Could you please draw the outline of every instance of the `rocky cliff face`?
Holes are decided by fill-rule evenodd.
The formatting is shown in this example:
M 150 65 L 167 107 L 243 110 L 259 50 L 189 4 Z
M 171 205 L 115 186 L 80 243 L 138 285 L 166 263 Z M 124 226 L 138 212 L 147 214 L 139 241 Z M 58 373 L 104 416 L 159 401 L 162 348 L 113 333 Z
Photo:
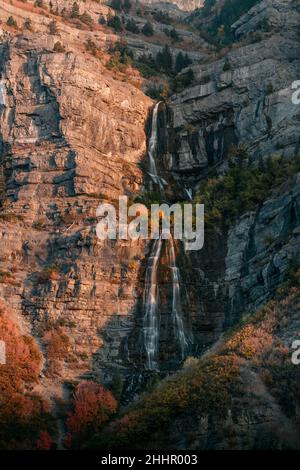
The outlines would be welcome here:
M 136 196 L 147 178 L 146 156 L 149 112 L 154 102 L 141 91 L 141 77 L 129 66 L 125 73 L 106 68 L 108 48 L 119 38 L 109 30 L 96 25 L 94 31 L 35 8 L 32 1 L 25 4 L 2 2 L 0 13 L 4 26 L 0 36 L 0 202 L 0 296 L 14 311 L 21 332 L 35 336 L 43 355 L 44 367 L 35 389 L 48 397 L 63 396 L 63 385 L 87 377 L 109 384 L 116 374 L 122 374 L 132 395 L 144 386 L 143 312 L 142 302 L 149 245 L 125 240 L 102 242 L 96 236 L 96 209 L 100 202 L 117 203 L 119 195 Z M 235 41 L 230 48 L 217 53 L 214 47 L 205 45 L 205 53 L 194 51 L 193 82 L 180 93 L 172 94 L 165 104 L 160 105 L 158 119 L 158 168 L 169 184 L 166 193 L 170 201 L 184 200 L 184 189 L 191 188 L 194 196 L 201 190 L 203 182 L 227 174 L 233 157 L 243 155 L 247 165 L 259 169 L 274 155 L 284 166 L 299 156 L 299 107 L 292 102 L 292 83 L 300 78 L 299 5 L 293 0 L 263 0 L 231 26 Z M 177 264 L 181 273 L 181 301 L 193 341 L 189 354 L 198 355 L 218 340 L 224 329 L 237 323 L 246 311 L 254 311 L 268 300 L 285 280 L 291 264 L 299 259 L 300 195 L 300 177 L 296 171 L 271 190 L 262 202 L 207 237 L 203 251 L 186 254 L 180 245 L 176 246 Z M 160 362 L 165 374 L 177 368 L 181 358 L 176 358 L 168 330 L 171 299 L 171 277 L 167 254 L 163 252 L 160 271 L 162 331 L 160 337 Z M 191 443 L 181 439 L 175 429 L 167 445 L 178 447 L 217 447 L 223 444 L 222 438 L 213 443 L 214 418 L 203 412 L 194 421 L 189 409 L 184 415 L 198 434 Z M 260 389 L 262 398 L 257 416 L 248 419 L 280 422 L 280 410 L 264 389 Z M 286 346 L 296 332 L 292 306 L 291 324 L 279 324 L 278 337 Z M 85 5 L 94 20 L 108 13 L 107 6 L 94 3 Z M 20 26 L 29 16 L 33 31 L 22 31 L 5 24 L 11 14 Z M 254 366 L 237 363 L 233 367 L 243 367 L 250 394 Z M 250 435 L 250 444 L 245 441 L 236 443 L 239 447 L 255 446 L 255 433 Z M 54 17 L 59 31 L 49 35 L 49 23 Z M 236 413 L 243 434 L 245 427 L 243 412 Z M 143 50 L 157 51 L 160 46 L 147 43 Z M 270 405 L 267 417 L 262 409 L 266 400 Z M 91 53 L 89 40 L 94 42 L 96 53 Z M 229 429 L 232 420 L 229 414 L 225 420 Z M 130 46 L 135 47 L 138 40 L 131 38 Z M 197 38 L 195 30 L 186 36 Z M 72 1 L 65 1 L 66 8 L 70 8 Z M 58 40 L 64 48 L 57 49 Z
M 185 11 L 190 11 L 194 10 L 203 6 L 203 0 L 168 0 L 164 3 L 167 5 L 169 3 L 177 6 L 181 9 Z M 158 5 L 158 4 L 157 0 L 142 0 L 142 3 Z M 164 2 L 159 2 L 162 3 Z
M 60 325 L 68 340 L 68 353 L 64 356 L 58 348 L 54 367 L 48 364 L 48 375 L 60 376 L 62 380 L 71 380 L 83 373 L 100 373 L 95 355 L 105 342 L 106 347 L 101 366 L 120 363 L 124 367 L 127 352 L 122 350 L 121 344 L 132 327 L 136 297 L 138 267 L 144 255 L 143 246 L 129 242 L 101 243 L 96 236 L 96 208 L 101 201 L 115 202 L 120 194 L 130 194 L 137 191 L 141 183 L 141 171 L 138 165 L 144 156 L 146 148 L 145 123 L 152 101 L 134 86 L 113 78 L 98 60 L 74 47 L 68 53 L 54 53 L 53 48 L 56 38 L 48 34 L 28 33 L 12 37 L 8 35 L 1 43 L 1 167 L 4 173 L 5 189 L 2 199 L 1 222 L 1 272 L 10 275 L 0 284 L 1 296 L 17 313 L 24 328 L 40 338 L 41 347 L 47 356 L 47 333 Z
M 233 151 L 238 153 L 242 150 L 247 154 L 249 164 L 259 167 L 271 157 L 280 158 L 283 163 L 299 155 L 299 107 L 292 103 L 293 83 L 300 75 L 300 48 L 296 24 L 299 18 L 299 8 L 295 2 L 277 2 L 263 1 L 232 26 L 237 36 L 243 31 L 243 44 L 236 44 L 225 56 L 207 64 L 193 67 L 195 78 L 193 85 L 170 99 L 169 133 L 165 137 L 169 144 L 169 153 L 165 157 L 179 185 L 193 187 L 196 193 L 206 175 L 220 175 L 227 171 L 229 158 Z M 244 310 L 254 310 L 269 297 L 284 279 L 291 260 L 299 258 L 299 222 L 298 211 L 299 177 L 295 177 L 291 182 L 277 190 L 257 211 L 245 215 L 229 230 L 228 235 L 222 235 L 218 243 L 208 240 L 198 260 L 192 257 L 194 269 L 204 269 L 203 275 L 206 283 L 211 286 L 208 305 L 204 299 L 204 311 L 214 311 L 210 324 L 218 318 L 213 330 L 223 316 L 226 324 L 232 324 Z M 259 38 L 253 39 L 253 34 L 262 21 L 269 25 Z M 212 268 L 212 253 L 217 249 L 219 265 Z M 215 299 L 212 294 L 213 286 L 218 294 Z

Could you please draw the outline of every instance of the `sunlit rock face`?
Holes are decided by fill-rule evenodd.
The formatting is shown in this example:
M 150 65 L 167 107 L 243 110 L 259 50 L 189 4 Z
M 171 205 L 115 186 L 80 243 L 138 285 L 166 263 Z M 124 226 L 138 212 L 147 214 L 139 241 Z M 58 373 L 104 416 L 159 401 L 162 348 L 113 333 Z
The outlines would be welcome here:
M 204 0 L 166 0 L 162 2 L 160 2 L 157 0 L 142 0 L 142 3 L 149 4 L 154 4 L 159 5 L 157 4 L 162 4 L 161 7 L 168 4 L 172 4 L 185 11 L 190 11 L 194 10 L 203 6 Z
M 124 358 L 121 345 L 132 325 L 135 312 L 139 267 L 144 255 L 144 246 L 130 241 L 118 242 L 101 242 L 96 235 L 96 209 L 100 202 L 115 202 L 119 195 L 138 191 L 142 176 L 139 166 L 146 153 L 146 137 L 144 126 L 152 101 L 133 85 L 113 79 L 108 71 L 95 59 L 73 51 L 63 54 L 53 52 L 54 38 L 47 34 L 25 35 L 9 39 L 0 45 L 2 87 L 1 122 L 1 166 L 5 180 L 4 197 L 6 202 L 1 214 L 1 270 L 14 273 L 10 283 L 0 283 L 0 296 L 9 303 L 26 327 L 43 340 L 45 325 L 64 324 L 63 329 L 70 341 L 70 356 L 55 372 L 63 379 L 71 379 L 81 373 L 99 370 L 92 360 L 104 343 L 108 346 L 100 364 L 122 362 Z

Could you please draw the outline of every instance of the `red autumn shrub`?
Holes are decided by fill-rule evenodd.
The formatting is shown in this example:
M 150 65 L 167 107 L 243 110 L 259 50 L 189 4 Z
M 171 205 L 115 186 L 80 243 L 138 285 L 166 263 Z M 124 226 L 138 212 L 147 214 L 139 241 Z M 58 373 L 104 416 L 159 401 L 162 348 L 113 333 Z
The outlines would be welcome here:
M 36 446 L 37 450 L 50 450 L 52 446 L 53 442 L 51 437 L 49 433 L 46 431 L 41 431 L 39 437 L 38 442 L 37 440 Z
M 68 434 L 66 441 L 66 445 L 70 447 L 80 447 L 80 443 L 82 439 L 86 440 L 90 436 L 100 431 L 102 427 L 106 424 L 111 417 L 117 410 L 117 402 L 112 393 L 101 385 L 94 382 L 81 382 L 76 388 L 73 398 L 73 411 L 68 414 L 67 423 Z
M 5 343 L 6 360 L 4 364 L 0 364 L 0 449 L 27 449 L 36 448 L 36 442 L 41 431 L 51 427 L 51 432 L 55 433 L 55 428 L 53 419 L 49 413 L 49 407 L 43 398 L 32 392 L 32 386 L 38 381 L 42 363 L 42 358 L 38 348 L 33 338 L 27 335 L 23 335 L 12 312 L 0 300 L 0 340 Z
M 25 335 L 22 335 L 19 328 L 13 320 L 12 315 L 2 302 L 0 305 L 0 339 L 5 343 L 6 349 L 6 364 L 1 364 L 0 387 L 5 389 L 8 387 L 18 387 L 25 383 L 37 382 L 41 367 L 41 355 L 37 346 L 33 338 Z

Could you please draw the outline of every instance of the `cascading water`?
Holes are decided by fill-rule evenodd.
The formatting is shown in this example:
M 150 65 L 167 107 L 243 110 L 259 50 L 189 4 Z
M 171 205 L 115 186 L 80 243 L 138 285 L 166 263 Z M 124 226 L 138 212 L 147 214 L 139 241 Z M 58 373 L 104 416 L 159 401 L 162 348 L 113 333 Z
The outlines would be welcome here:
M 151 250 L 146 271 L 144 298 L 144 339 L 147 356 L 147 369 L 152 370 L 157 369 L 158 365 L 157 359 L 158 351 L 159 327 L 158 296 L 158 290 L 157 275 L 160 256 L 161 253 L 162 241 L 161 237 L 155 241 Z
M 171 237 L 168 244 L 168 253 L 170 261 L 170 268 L 172 271 L 172 315 L 174 328 L 174 332 L 176 340 L 178 341 L 181 354 L 181 359 L 184 359 L 188 350 L 189 342 L 185 332 L 181 302 L 180 287 L 180 274 L 179 269 L 176 264 L 175 250 L 173 238 Z
M 143 304 L 144 304 L 144 315 L 143 322 L 144 342 L 147 358 L 146 366 L 148 370 L 158 370 L 159 366 L 158 360 L 159 346 L 159 326 L 160 321 L 158 303 L 159 299 L 158 292 L 158 271 L 163 241 L 161 236 L 153 242 L 146 271 L 146 275 Z M 188 351 L 189 343 L 187 336 L 185 332 L 181 302 L 180 287 L 180 276 L 179 269 L 176 265 L 174 242 L 171 235 L 166 241 L 166 254 L 169 260 L 169 267 L 172 272 L 172 315 L 175 339 L 178 344 L 180 351 L 181 359 L 184 359 Z M 157 124 L 159 103 L 157 103 L 153 109 L 151 136 L 149 142 L 148 150 L 150 171 L 149 174 L 152 180 L 159 188 L 160 192 L 164 195 L 164 184 L 167 184 L 158 174 L 155 159 L 157 148 L 157 139 L 158 133 Z
M 157 359 L 158 349 L 159 329 L 158 306 L 158 295 L 157 274 L 162 244 L 161 236 L 159 239 L 155 240 L 150 253 L 146 274 L 144 296 L 144 317 L 143 321 L 144 341 L 147 357 L 147 368 L 152 370 L 157 368 Z M 151 132 L 151 136 L 149 141 L 148 150 L 150 172 L 149 173 L 154 183 L 158 185 L 161 191 L 163 187 L 157 172 L 155 158 L 157 147 L 157 128 L 158 110 L 160 103 L 159 101 L 155 106 L 153 111 Z
M 162 178 L 158 176 L 155 159 L 157 149 L 158 121 L 158 112 L 159 106 L 161 102 L 157 102 L 153 110 L 151 129 L 151 134 L 148 146 L 149 166 L 149 174 L 154 183 L 159 187 L 160 191 L 163 191 L 165 182 Z

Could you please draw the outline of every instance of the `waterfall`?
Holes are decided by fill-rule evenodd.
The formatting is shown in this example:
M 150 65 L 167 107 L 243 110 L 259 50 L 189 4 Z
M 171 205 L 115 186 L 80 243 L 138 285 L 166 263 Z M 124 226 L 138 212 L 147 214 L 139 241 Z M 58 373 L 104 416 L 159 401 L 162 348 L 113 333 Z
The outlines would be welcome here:
M 162 243 L 162 238 L 161 238 L 155 240 L 151 250 L 146 271 L 145 287 L 144 294 L 144 318 L 143 322 L 144 340 L 147 357 L 147 368 L 153 370 L 157 368 L 157 357 L 158 349 L 159 329 L 158 294 L 157 275 Z
M 150 253 L 146 270 L 144 294 L 143 299 L 143 307 L 144 313 L 143 322 L 144 344 L 147 357 L 146 366 L 148 370 L 159 370 L 159 364 L 158 358 L 159 348 L 159 331 L 160 325 L 158 283 L 158 271 L 163 241 L 161 234 L 160 237 L 154 241 Z M 165 240 L 166 246 L 166 252 L 169 262 L 169 267 L 172 273 L 172 316 L 175 340 L 179 347 L 182 360 L 186 355 L 188 350 L 189 342 L 185 332 L 181 302 L 180 289 L 180 276 L 179 269 L 176 264 L 175 249 L 172 235 L 168 240 Z M 162 195 L 164 194 L 164 184 L 168 184 L 158 175 L 155 160 L 157 149 L 157 125 L 159 102 L 155 106 L 153 112 L 151 134 L 148 146 L 149 164 L 150 169 L 149 174 L 152 180 L 159 188 Z
M 176 264 L 175 250 L 174 246 L 174 242 L 171 236 L 168 243 L 168 251 L 170 262 L 170 268 L 172 271 L 172 314 L 174 329 L 175 337 L 178 341 L 181 353 L 181 359 L 184 359 L 188 350 L 189 343 L 186 335 L 184 326 L 180 292 L 180 274 L 179 269 Z
M 158 119 L 158 112 L 159 106 L 161 102 L 157 102 L 153 110 L 152 120 L 151 127 L 151 135 L 149 141 L 148 147 L 149 165 L 149 171 L 148 173 L 155 184 L 158 185 L 160 191 L 163 191 L 165 182 L 162 178 L 158 176 L 155 159 L 156 155 L 157 148 L 158 126 L 157 127 Z
M 184 190 L 189 200 L 192 201 L 193 199 L 193 192 L 191 188 L 186 188 L 185 186 Z

